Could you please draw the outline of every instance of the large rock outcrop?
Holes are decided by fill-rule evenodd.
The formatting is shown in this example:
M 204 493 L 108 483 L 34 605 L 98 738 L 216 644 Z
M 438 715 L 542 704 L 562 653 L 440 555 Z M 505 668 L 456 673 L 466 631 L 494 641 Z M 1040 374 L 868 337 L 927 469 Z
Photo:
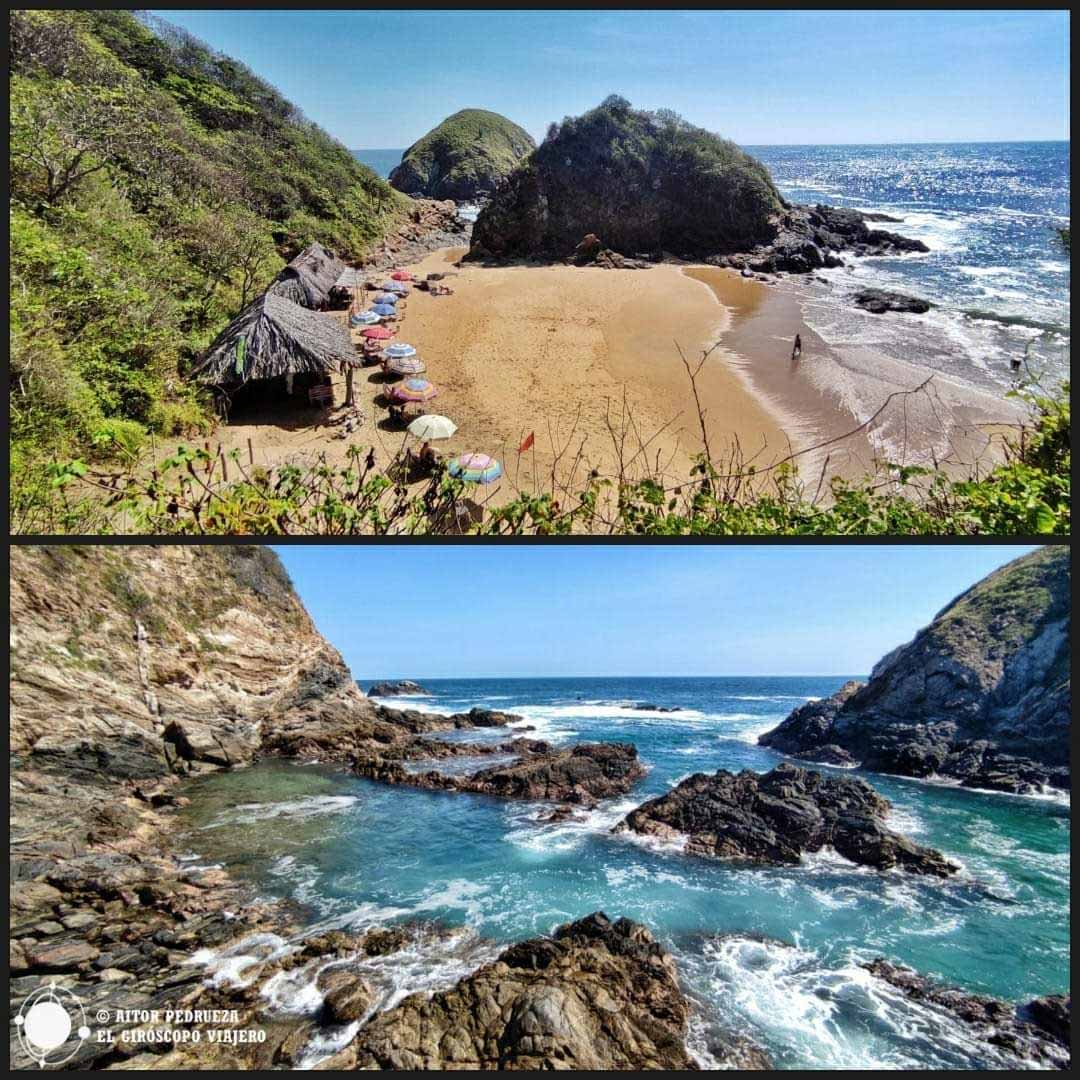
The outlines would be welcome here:
M 480 768 L 468 775 L 449 775 L 438 771 L 410 772 L 400 762 L 400 754 L 359 759 L 354 767 L 357 774 L 375 780 L 437 790 L 459 791 L 505 798 L 556 802 L 591 806 L 601 799 L 627 793 L 635 782 L 646 775 L 634 745 L 621 743 L 581 743 L 568 748 L 558 748 L 539 740 L 518 740 L 498 745 L 498 749 L 515 755 L 512 761 Z M 436 750 L 431 756 L 440 756 L 437 742 L 425 741 L 422 747 Z M 477 748 L 460 748 L 475 754 Z
M 1019 793 L 1035 793 L 1047 786 L 1068 787 L 1071 698 L 1070 649 L 1070 561 L 1067 547 L 1047 547 L 1016 560 L 992 574 L 949 604 L 913 641 L 891 652 L 877 664 L 867 685 L 848 684 L 830 699 L 797 708 L 782 724 L 759 738 L 760 744 L 811 760 L 861 764 L 869 769 L 918 777 L 937 775 L 955 778 L 969 786 Z
M 842 265 L 838 252 L 872 255 L 928 250 L 921 242 L 869 226 L 874 217 L 849 209 L 787 205 L 764 165 L 727 140 L 689 124 L 667 109 L 652 113 L 635 110 L 623 98 L 611 97 L 597 108 L 553 126 L 543 144 L 510 175 L 478 217 L 472 233 L 471 259 L 528 257 L 603 266 L 638 268 L 670 254 L 752 272 L 804 272 Z
M 400 164 L 390 173 L 389 180 L 392 186 L 407 194 L 469 202 L 492 193 L 512 170 L 535 149 L 535 142 L 525 130 L 499 114 L 480 109 L 465 109 L 454 113 L 407 149 Z
M 683 840 L 689 854 L 776 864 L 798 864 L 804 852 L 817 852 L 828 846 L 852 861 L 884 870 L 896 867 L 915 873 L 946 877 L 959 869 L 933 849 L 922 847 L 887 828 L 884 821 L 891 805 L 863 780 L 851 777 L 829 778 L 803 768 L 782 765 L 762 776 L 746 769 L 737 775 L 722 769 L 711 775 L 698 773 L 682 781 L 673 790 L 638 807 L 614 828 L 616 832 L 629 831 L 666 840 Z
M 776 234 L 771 217 L 782 210 L 782 201 L 764 166 L 732 144 L 669 113 L 652 114 L 635 110 L 621 98 L 610 98 L 597 108 L 553 126 L 541 146 L 509 176 L 474 224 L 473 256 L 568 258 L 586 235 L 595 234 L 604 245 L 631 257 L 640 252 L 711 253 L 743 250 Z
M 367 1024 L 348 1048 L 321 1064 L 321 1068 L 579 1070 L 634 1069 L 696 1069 L 683 1044 L 690 1010 L 679 988 L 674 963 L 645 927 L 624 918 L 612 921 L 597 913 L 559 928 L 550 938 L 536 938 L 517 944 L 449 990 L 432 995 L 414 994 Z

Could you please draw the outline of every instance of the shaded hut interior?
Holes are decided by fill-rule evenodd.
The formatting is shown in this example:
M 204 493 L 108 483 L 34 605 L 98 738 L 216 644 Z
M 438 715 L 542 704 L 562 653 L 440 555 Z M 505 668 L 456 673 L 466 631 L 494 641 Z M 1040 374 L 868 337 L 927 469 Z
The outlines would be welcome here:
M 311 407 L 310 391 L 314 387 L 329 384 L 331 375 L 357 362 L 357 353 L 348 329 L 335 318 L 312 311 L 269 291 L 247 307 L 220 333 L 191 374 L 198 382 L 214 387 L 219 396 L 219 406 L 230 415 L 256 410 Z

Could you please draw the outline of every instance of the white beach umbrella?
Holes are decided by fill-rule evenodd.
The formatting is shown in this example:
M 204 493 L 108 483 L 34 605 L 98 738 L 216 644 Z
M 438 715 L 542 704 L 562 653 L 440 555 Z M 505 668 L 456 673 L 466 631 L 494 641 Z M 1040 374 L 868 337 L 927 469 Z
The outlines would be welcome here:
M 450 438 L 456 431 L 457 427 L 448 417 L 437 415 L 423 415 L 412 421 L 408 427 L 408 432 L 418 439 L 425 440 L 434 440 Z

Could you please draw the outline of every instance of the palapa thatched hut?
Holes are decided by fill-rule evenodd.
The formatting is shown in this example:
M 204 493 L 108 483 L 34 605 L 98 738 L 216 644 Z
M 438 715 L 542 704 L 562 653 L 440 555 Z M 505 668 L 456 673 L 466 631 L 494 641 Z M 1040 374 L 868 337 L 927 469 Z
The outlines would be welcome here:
M 269 288 L 268 292 L 310 309 L 317 310 L 325 304 L 332 289 L 346 267 L 345 263 L 319 244 L 313 243 L 297 255 L 287 266 L 282 269 Z
M 290 395 L 296 404 L 308 404 L 310 387 L 328 384 L 331 374 L 352 367 L 357 361 L 357 353 L 348 329 L 334 317 L 309 310 L 279 296 L 267 292 L 234 318 L 215 340 L 191 373 L 192 378 L 219 389 L 232 404 L 239 394 L 284 400 Z

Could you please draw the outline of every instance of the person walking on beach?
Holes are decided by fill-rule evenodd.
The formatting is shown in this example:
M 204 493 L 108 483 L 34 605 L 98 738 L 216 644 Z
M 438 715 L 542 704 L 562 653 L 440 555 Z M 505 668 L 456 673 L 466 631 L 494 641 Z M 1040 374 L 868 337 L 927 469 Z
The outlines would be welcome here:
M 792 360 L 794 361 L 800 358 L 802 350 L 801 336 L 797 333 L 794 340 L 792 355 Z

